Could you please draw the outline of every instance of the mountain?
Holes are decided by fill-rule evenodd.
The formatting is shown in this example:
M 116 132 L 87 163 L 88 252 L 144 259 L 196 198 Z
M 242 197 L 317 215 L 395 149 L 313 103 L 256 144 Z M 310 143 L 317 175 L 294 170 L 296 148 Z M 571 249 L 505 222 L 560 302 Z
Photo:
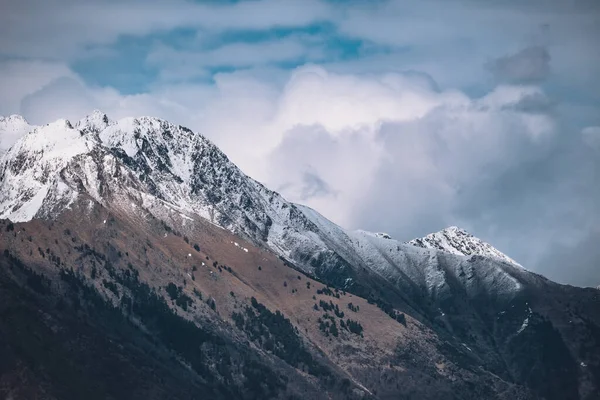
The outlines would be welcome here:
M 489 244 L 475 237 L 466 231 L 455 226 L 451 226 L 438 232 L 430 234 L 422 238 L 414 239 L 406 243 L 423 248 L 434 249 L 458 255 L 468 256 L 475 255 L 480 255 L 486 257 L 490 257 L 519 266 L 519 264 Z
M 7 117 L 0 117 L 0 155 L 2 155 L 15 141 L 34 128 L 34 126 L 30 125 L 21 115 L 12 115 Z
M 62 120 L 30 130 L 4 154 L 0 160 L 1 273 L 4 313 L 13 323 L 0 326 L 0 350 L 8 361 L 0 366 L 0 390 L 10 390 L 13 398 L 37 396 L 43 398 L 163 398 L 191 398 L 202 389 L 215 398 L 377 398 L 594 399 L 600 394 L 600 295 L 597 290 L 558 285 L 519 266 L 494 248 L 456 228 L 416 244 L 399 242 L 384 234 L 345 230 L 308 207 L 294 204 L 242 173 L 212 142 L 184 127 L 151 117 L 111 120 L 99 111 L 75 123 Z M 58 359 L 72 360 L 82 368 L 56 369 Z M 81 337 L 75 346 L 63 345 Z M 39 350 L 56 348 L 52 354 Z

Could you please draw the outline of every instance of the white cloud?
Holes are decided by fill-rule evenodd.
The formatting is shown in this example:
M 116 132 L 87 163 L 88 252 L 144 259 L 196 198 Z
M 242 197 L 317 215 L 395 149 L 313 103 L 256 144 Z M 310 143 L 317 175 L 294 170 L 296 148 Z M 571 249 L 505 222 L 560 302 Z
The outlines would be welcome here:
M 299 68 L 292 76 L 283 91 L 279 106 L 278 124 L 286 126 L 319 124 L 334 134 L 339 134 L 342 130 L 357 128 L 365 125 L 373 127 L 387 120 L 402 120 L 418 118 L 442 102 L 462 101 L 466 99 L 454 93 L 436 94 L 429 82 L 415 77 L 408 78 L 401 74 L 391 74 L 364 76 L 359 76 L 348 74 L 331 74 L 319 66 Z
M 267 160 L 270 164 L 268 180 L 295 201 L 304 193 L 304 175 L 308 172 L 321 178 L 331 190 L 330 194 L 303 200 L 343 225 L 354 227 L 364 226 L 369 218 L 391 221 L 398 226 L 406 226 L 412 232 L 424 214 L 430 213 L 452 219 L 451 210 L 463 186 L 474 185 L 522 161 L 521 145 L 532 144 L 553 133 L 555 125 L 549 116 L 530 114 L 506 107 L 528 95 L 533 89 L 503 86 L 481 99 L 473 100 L 458 92 L 436 92 L 422 82 L 399 75 L 375 76 L 352 76 L 331 74 L 318 69 L 298 72 L 286 87 L 278 102 L 278 114 L 273 120 L 277 128 L 266 125 L 265 130 L 285 132 Z
M 31 116 L 27 119 L 34 124 L 43 124 L 60 118 L 75 119 L 79 116 L 84 115 L 91 109 L 95 107 L 98 96 L 93 95 L 83 83 L 77 79 L 68 77 L 62 77 L 54 80 L 37 91 L 24 97 L 21 103 L 21 112 L 25 115 Z
M 77 77 L 68 67 L 60 63 L 37 61 L 15 61 L 0 62 L 0 113 L 5 115 L 21 113 L 20 104 L 22 99 L 26 96 L 36 92 L 46 85 L 58 78 L 63 77 L 72 78 Z

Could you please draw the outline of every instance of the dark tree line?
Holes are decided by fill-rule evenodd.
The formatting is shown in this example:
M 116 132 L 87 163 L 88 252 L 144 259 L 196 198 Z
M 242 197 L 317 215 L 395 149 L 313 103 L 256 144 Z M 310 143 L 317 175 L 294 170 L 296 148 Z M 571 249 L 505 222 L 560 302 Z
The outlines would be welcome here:
M 309 374 L 316 376 L 326 376 L 330 374 L 328 370 L 317 362 L 307 350 L 299 336 L 298 331 L 284 315 L 278 310 L 274 313 L 252 297 L 251 300 L 251 306 L 246 306 L 242 312 L 232 312 L 232 318 L 236 326 L 247 334 L 250 340 L 260 344 L 264 348 L 294 367 L 306 369 Z

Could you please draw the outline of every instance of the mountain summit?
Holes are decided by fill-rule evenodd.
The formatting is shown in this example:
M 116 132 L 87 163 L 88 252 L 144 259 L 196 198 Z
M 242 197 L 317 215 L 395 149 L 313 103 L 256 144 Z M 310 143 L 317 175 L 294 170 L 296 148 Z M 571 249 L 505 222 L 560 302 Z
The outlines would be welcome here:
M 438 250 L 452 254 L 468 256 L 475 255 L 480 255 L 486 257 L 491 257 L 519 266 L 521 265 L 489 244 L 469 233 L 465 230 L 455 226 L 451 226 L 438 232 L 432 233 L 422 238 L 414 239 L 406 243 L 411 245 L 423 248 Z
M 75 124 L 62 120 L 36 128 L 27 133 L 13 146 L 8 150 L 0 162 L 0 218 L 8 218 L 14 221 L 28 221 L 35 217 L 51 218 L 82 196 L 89 196 L 104 206 L 127 207 L 132 203 L 126 199 L 132 197 L 135 203 L 148 207 L 166 202 L 175 207 L 209 217 L 209 207 L 213 218 L 223 219 L 222 213 L 208 206 L 208 197 L 218 203 L 223 191 L 234 190 L 219 184 L 222 175 L 234 170 L 233 166 L 215 146 L 203 137 L 183 127 L 173 125 L 163 120 L 149 117 L 129 118 L 112 121 L 103 113 L 96 111 Z M 209 194 L 205 190 L 205 186 L 210 179 L 215 184 Z

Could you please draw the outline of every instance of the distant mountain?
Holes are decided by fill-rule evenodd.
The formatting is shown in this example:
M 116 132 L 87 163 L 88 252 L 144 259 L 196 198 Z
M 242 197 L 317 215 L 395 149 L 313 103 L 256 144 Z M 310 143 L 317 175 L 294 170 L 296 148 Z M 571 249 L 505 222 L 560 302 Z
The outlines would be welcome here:
M 468 256 L 475 255 L 480 255 L 486 257 L 490 257 L 520 266 L 519 264 L 495 248 L 491 245 L 472 235 L 463 229 L 459 228 L 455 226 L 451 226 L 438 232 L 430 234 L 422 238 L 414 239 L 406 243 L 419 247 L 438 250 L 452 254 Z
M 245 175 L 210 141 L 186 128 L 154 117 L 128 118 L 114 121 L 98 111 L 75 123 L 63 119 L 48 125 L 11 131 L 11 135 L 23 135 L 0 159 L 0 219 L 6 219 L 1 228 L 2 282 L 14 295 L 5 304 L 19 304 L 21 296 L 29 296 L 27 316 L 40 312 L 58 323 L 49 335 L 44 320 L 19 319 L 18 307 L 6 308 L 21 324 L 0 326 L 0 341 L 11 356 L 10 382 L 40 382 L 36 390 L 61 398 L 78 385 L 80 398 L 90 395 L 86 379 L 103 381 L 103 397 L 146 398 L 138 382 L 151 380 L 153 393 L 179 386 L 181 399 L 203 387 L 217 398 L 329 398 L 593 399 L 600 394 L 600 291 L 559 285 L 524 269 L 490 245 L 455 227 L 403 244 L 386 234 L 344 230 L 308 207 L 294 204 Z M 115 392 L 119 384 L 103 372 L 115 360 L 108 358 L 96 366 L 95 346 L 65 348 L 57 357 L 87 360 L 86 368 L 69 376 L 54 376 L 34 367 L 37 361 L 51 371 L 52 358 L 39 359 L 44 352 L 21 353 L 19 330 L 31 325 L 42 340 L 71 340 L 81 330 L 96 326 L 91 343 L 117 334 L 110 329 L 115 323 L 125 332 L 123 376 L 139 390 L 129 395 Z M 164 365 L 169 358 L 172 371 L 187 371 L 189 385 L 181 388 L 179 379 L 155 380 L 148 365 Z M 149 347 L 142 358 L 135 355 L 141 344 Z M 81 324 L 71 316 L 81 315 Z

